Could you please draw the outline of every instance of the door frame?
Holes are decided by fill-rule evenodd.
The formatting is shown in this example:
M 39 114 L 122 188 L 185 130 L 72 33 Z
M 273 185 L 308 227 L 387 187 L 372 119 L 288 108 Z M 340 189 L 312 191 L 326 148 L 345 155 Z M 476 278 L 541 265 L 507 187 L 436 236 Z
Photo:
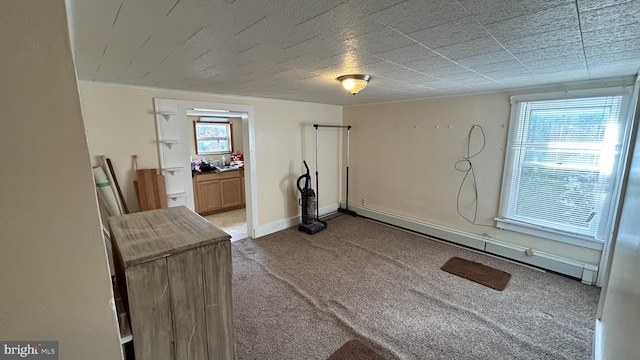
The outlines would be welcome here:
M 242 118 L 243 132 L 242 130 L 245 177 L 244 180 L 246 208 L 247 228 L 247 235 L 252 238 L 255 238 L 255 234 L 258 223 L 258 212 L 256 166 L 255 161 L 256 156 L 255 141 L 255 118 L 254 107 L 249 105 L 170 99 L 162 99 L 156 98 L 157 109 L 176 108 L 175 114 L 176 120 L 184 124 L 180 136 L 179 145 L 182 149 L 185 164 L 190 170 L 191 166 L 189 143 L 189 135 L 192 130 L 192 125 L 187 118 L 187 111 L 195 108 L 199 109 L 218 110 L 227 111 L 237 113 L 242 113 Z M 190 171 L 186 172 L 183 178 L 186 183 L 185 188 L 186 206 L 194 211 L 194 197 Z

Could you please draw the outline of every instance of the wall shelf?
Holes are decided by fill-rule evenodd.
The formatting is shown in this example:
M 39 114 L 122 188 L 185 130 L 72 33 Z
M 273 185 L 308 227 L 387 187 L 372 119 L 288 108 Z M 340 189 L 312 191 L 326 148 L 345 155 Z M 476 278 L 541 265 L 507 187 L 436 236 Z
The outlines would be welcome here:
M 179 144 L 180 142 L 180 140 L 162 140 L 157 142 L 166 145 L 170 150 L 174 144 Z
M 186 192 L 179 192 L 175 193 L 171 193 L 167 194 L 167 198 L 171 199 L 173 201 L 181 197 L 185 197 L 186 196 Z
M 162 117 L 167 121 L 169 121 L 171 116 L 176 116 L 179 114 L 175 112 L 163 111 L 161 111 L 156 114 L 163 116 Z
M 161 169 L 161 170 L 167 172 L 171 175 L 174 175 L 174 173 L 178 172 L 184 169 L 182 168 L 184 167 L 166 167 Z

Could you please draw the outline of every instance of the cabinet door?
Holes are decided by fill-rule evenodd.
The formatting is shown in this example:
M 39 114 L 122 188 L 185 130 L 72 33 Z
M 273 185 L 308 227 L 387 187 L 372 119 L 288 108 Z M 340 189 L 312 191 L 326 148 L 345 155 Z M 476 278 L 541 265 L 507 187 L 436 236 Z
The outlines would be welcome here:
M 132 330 L 134 342 L 135 358 L 141 360 L 174 360 L 173 336 L 171 308 L 168 290 L 169 282 L 167 271 L 167 263 L 164 257 L 156 260 L 130 267 L 125 271 Z
M 222 191 L 222 207 L 227 207 L 240 205 L 242 202 L 242 197 L 241 178 L 235 178 L 220 180 L 220 187 Z
M 191 250 L 171 255 L 167 259 L 169 282 L 169 288 L 173 317 L 175 360 L 208 359 L 207 335 L 205 315 L 202 257 L 202 248 L 196 248 Z
M 198 208 L 200 212 L 205 212 L 215 210 L 222 208 L 222 202 L 220 182 L 219 180 L 209 180 L 205 181 L 201 181 L 196 183 L 197 189 L 197 200 L 199 205 Z
M 243 206 L 246 204 L 245 185 L 244 171 L 243 170 L 241 175 L 242 175 L 240 179 L 241 183 L 241 202 Z
M 205 313 L 207 329 L 209 359 L 224 360 L 231 360 L 236 359 L 233 317 L 232 272 L 231 243 L 227 240 L 204 247 L 202 251 L 202 258 L 204 274 L 204 285 Z

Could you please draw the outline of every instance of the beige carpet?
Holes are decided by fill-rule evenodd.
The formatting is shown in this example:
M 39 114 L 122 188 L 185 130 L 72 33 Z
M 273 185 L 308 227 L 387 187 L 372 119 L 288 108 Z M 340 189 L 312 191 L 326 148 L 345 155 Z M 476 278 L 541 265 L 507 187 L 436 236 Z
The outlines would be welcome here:
M 427 239 L 359 218 L 343 216 L 329 221 L 328 229 L 315 235 L 307 235 L 293 228 L 255 240 L 244 239 L 232 244 L 234 304 L 238 359 L 326 359 L 348 340 L 357 339 L 388 359 L 590 359 L 599 289 L 555 274 L 543 273 L 511 263 Z M 440 270 L 440 266 L 455 255 L 513 274 L 509 284 L 502 293 Z

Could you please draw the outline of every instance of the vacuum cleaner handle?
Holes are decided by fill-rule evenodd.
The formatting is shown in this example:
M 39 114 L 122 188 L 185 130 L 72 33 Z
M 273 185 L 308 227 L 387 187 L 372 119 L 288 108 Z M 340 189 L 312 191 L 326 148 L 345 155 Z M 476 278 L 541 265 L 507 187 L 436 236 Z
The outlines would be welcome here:
M 302 174 L 297 180 L 297 187 L 300 192 L 303 193 L 306 187 L 306 181 L 309 176 L 308 174 Z M 301 188 L 300 184 L 300 180 L 301 180 L 304 179 L 305 181 L 304 185 Z
M 311 181 L 310 173 L 309 169 L 305 160 L 303 160 L 304 165 L 307 171 L 306 174 L 301 175 L 298 179 L 297 182 L 297 187 L 300 192 L 302 192 L 309 186 L 310 188 L 310 179 Z M 300 182 L 301 178 L 306 180 L 304 185 L 300 187 Z

